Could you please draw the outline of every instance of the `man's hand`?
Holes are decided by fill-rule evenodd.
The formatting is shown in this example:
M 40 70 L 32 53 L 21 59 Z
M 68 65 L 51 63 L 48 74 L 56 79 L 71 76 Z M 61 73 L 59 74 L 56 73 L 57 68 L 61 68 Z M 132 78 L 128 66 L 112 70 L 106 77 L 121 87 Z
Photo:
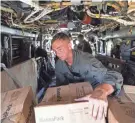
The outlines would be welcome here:
M 93 95 L 88 95 L 84 97 L 77 99 L 74 100 L 77 101 L 87 101 L 85 100 L 89 101 L 89 108 L 90 110 L 89 111 L 90 115 L 96 119 L 102 119 L 105 115 L 106 117 L 107 112 L 108 102 L 107 101 L 107 97 L 101 98 L 99 97 L 102 97 L 103 94 L 104 96 L 103 92 L 99 91 L 95 91 L 91 94 Z
M 108 98 L 106 97 L 114 91 L 112 86 L 107 84 L 103 84 L 99 86 L 93 91 L 94 92 L 90 95 L 88 95 L 84 97 L 77 99 L 74 100 L 77 101 L 89 101 L 90 115 L 96 119 L 101 119 L 106 116 L 107 112 L 108 103 L 107 99 Z

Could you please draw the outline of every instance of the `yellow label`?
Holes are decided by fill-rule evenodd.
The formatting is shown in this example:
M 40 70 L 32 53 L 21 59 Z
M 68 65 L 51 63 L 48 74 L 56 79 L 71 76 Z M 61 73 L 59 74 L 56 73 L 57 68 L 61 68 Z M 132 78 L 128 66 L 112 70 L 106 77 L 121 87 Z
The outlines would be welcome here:
M 96 18 L 100 18 L 100 14 L 96 14 Z
M 126 44 L 128 45 L 130 42 L 130 40 L 127 40 Z
M 133 50 L 132 55 L 135 55 L 135 51 L 134 52 Z

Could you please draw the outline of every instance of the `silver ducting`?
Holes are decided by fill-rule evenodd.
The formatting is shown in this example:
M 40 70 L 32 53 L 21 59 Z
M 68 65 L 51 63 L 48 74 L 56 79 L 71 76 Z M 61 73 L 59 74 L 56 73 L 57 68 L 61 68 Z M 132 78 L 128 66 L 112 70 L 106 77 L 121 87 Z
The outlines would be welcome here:
M 128 27 L 121 29 L 117 31 L 111 32 L 107 32 L 106 35 L 101 38 L 104 40 L 106 40 L 112 38 L 135 38 L 135 27 Z
M 18 29 L 15 29 L 11 28 L 1 25 L 1 29 L 0 32 L 2 33 L 6 33 L 18 36 L 22 36 L 31 37 L 37 37 L 37 34 L 30 33 L 25 31 L 22 31 Z

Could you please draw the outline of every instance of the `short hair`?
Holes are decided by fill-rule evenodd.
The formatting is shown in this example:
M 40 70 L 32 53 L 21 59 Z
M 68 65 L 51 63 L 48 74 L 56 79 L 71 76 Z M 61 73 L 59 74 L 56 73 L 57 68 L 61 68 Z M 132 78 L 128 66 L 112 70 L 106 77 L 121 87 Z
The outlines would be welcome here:
M 52 45 L 57 39 L 69 40 L 70 42 L 70 36 L 63 32 L 60 32 L 56 34 L 53 38 L 51 42 Z

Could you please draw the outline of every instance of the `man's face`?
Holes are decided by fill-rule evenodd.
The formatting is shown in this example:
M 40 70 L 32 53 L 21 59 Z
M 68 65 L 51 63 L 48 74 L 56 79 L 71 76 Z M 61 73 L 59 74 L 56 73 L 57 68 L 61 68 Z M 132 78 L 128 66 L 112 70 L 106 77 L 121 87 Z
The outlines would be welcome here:
M 72 46 L 70 42 L 68 41 L 63 40 L 65 41 L 62 40 L 64 39 L 58 39 L 54 41 L 52 45 L 52 50 L 55 52 L 59 59 L 63 60 L 64 62 L 68 57 L 68 55 L 71 50 L 72 50 Z

